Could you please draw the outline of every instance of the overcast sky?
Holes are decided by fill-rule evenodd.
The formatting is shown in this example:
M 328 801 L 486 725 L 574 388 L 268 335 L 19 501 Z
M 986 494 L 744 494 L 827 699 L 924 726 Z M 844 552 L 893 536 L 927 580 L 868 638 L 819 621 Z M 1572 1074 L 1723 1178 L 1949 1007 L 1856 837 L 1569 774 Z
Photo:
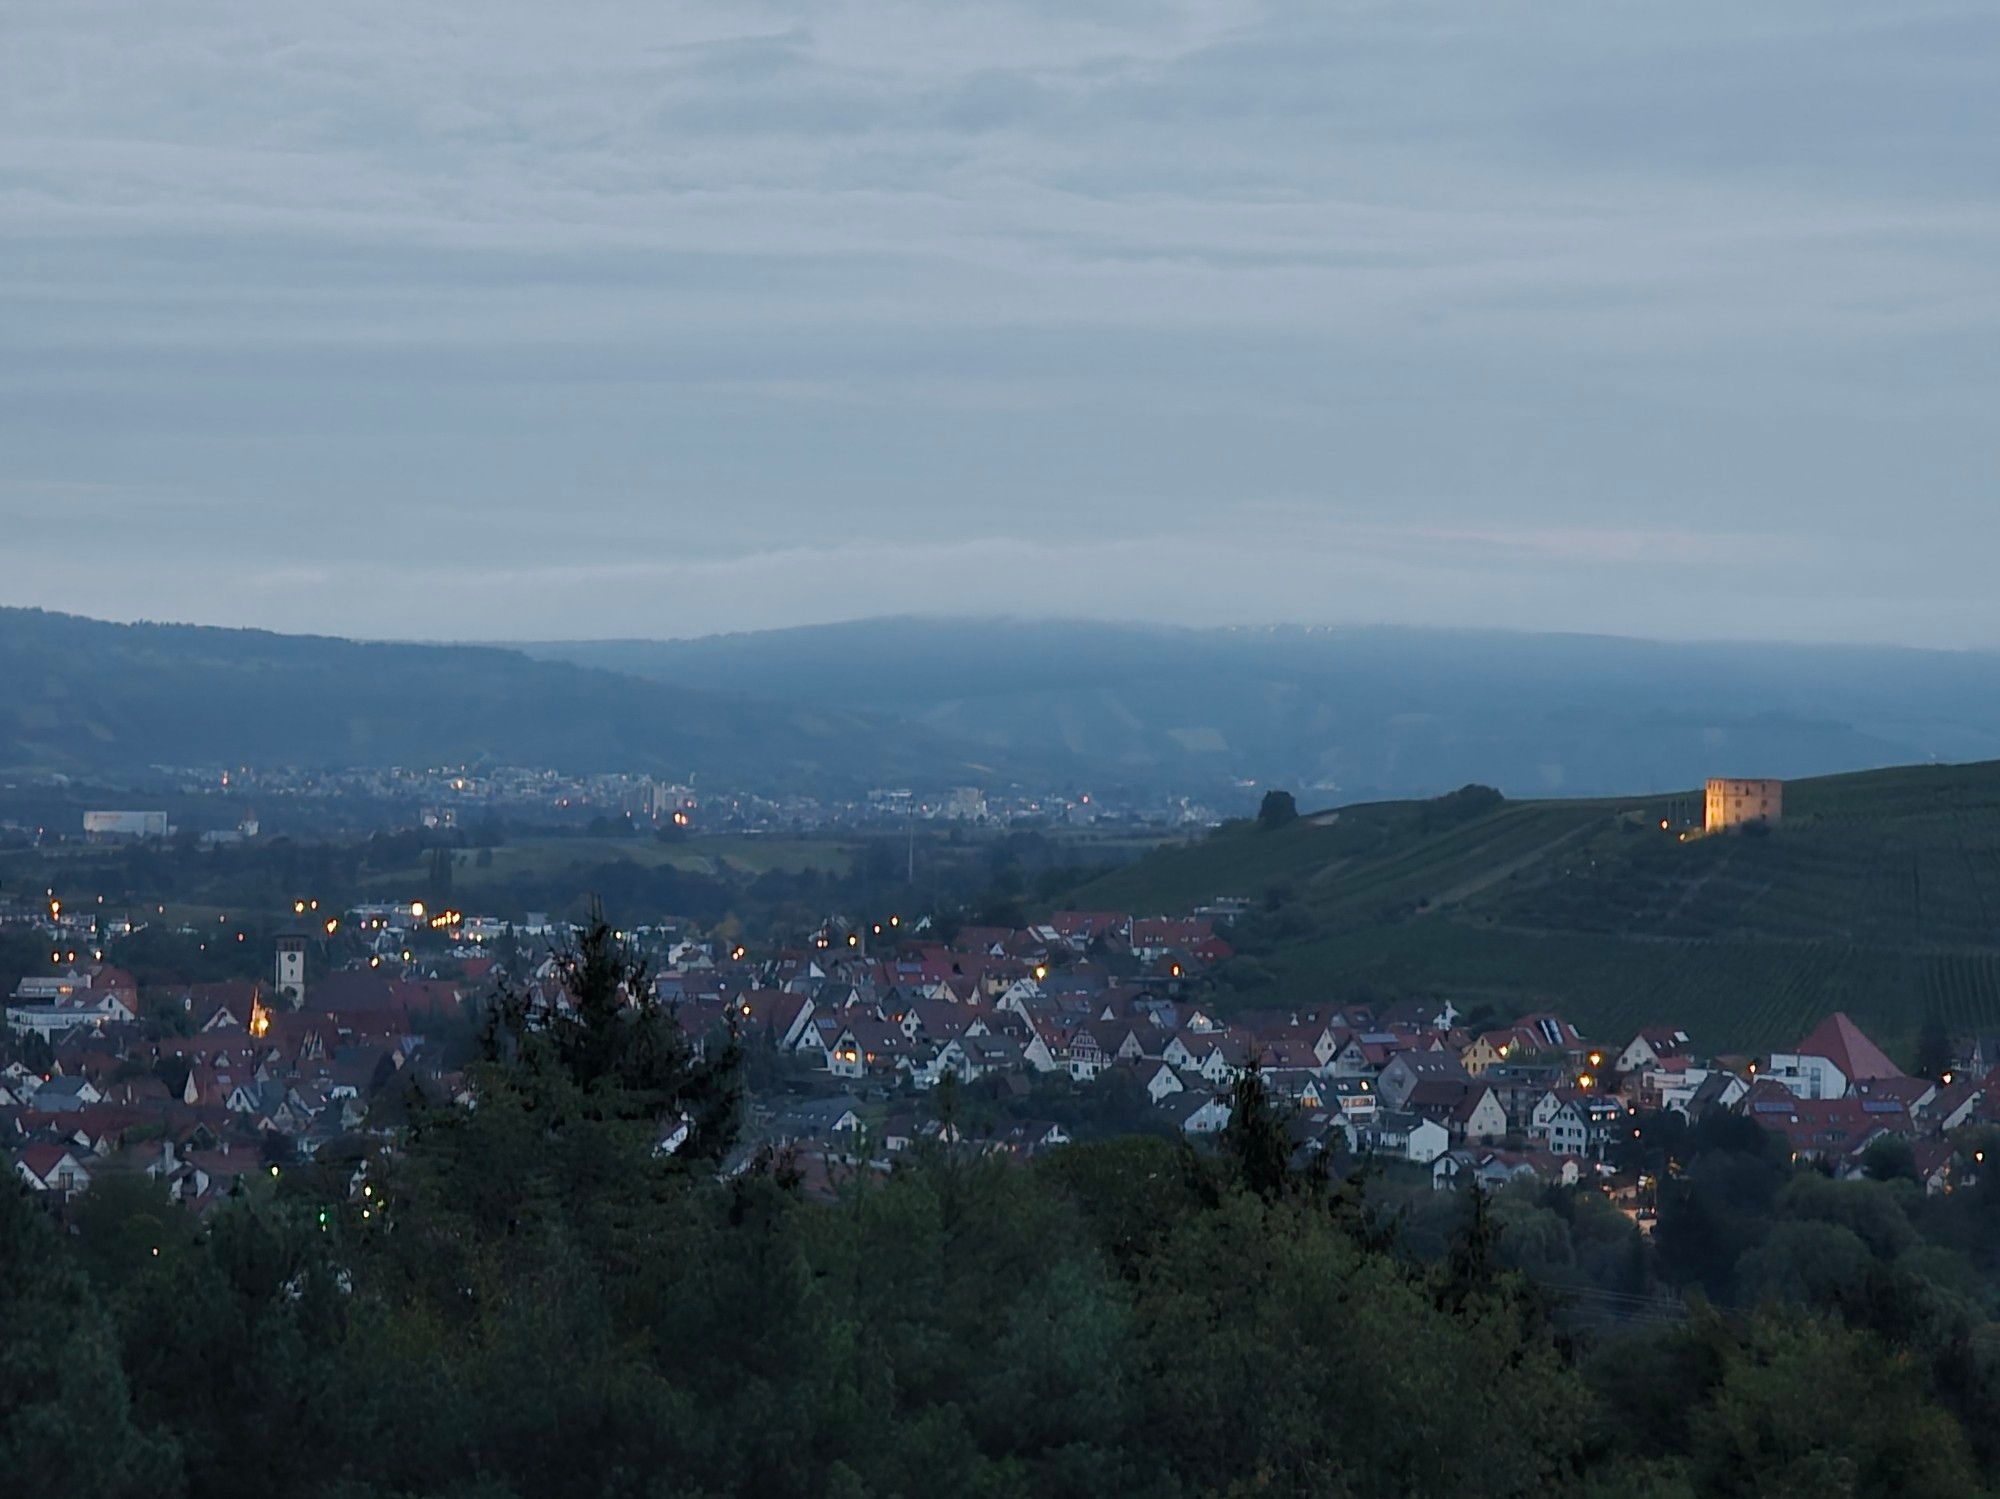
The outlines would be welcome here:
M 1992 2 L 1391 0 L 928 0 L 119 2 L 0 0 L 0 600 L 90 613 L 423 638 L 690 634 L 906 611 L 1017 612 L 1214 622 L 1397 622 L 2000 646 L 2000 7 Z

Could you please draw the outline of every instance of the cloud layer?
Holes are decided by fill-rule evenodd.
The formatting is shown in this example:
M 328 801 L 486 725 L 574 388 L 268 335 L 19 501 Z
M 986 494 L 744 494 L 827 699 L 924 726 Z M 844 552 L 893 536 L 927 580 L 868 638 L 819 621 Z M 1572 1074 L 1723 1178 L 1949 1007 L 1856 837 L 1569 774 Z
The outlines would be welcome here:
M 1993 425 L 2000 319 L 2000 14 L 1987 5 L 1463 3 L 1081 3 L 351 4 L 0 5 L 0 525 L 9 538 L 6 602 L 375 635 L 683 634 L 922 607 L 1232 621 L 1357 619 L 2000 645 L 1988 559 L 2000 537 Z

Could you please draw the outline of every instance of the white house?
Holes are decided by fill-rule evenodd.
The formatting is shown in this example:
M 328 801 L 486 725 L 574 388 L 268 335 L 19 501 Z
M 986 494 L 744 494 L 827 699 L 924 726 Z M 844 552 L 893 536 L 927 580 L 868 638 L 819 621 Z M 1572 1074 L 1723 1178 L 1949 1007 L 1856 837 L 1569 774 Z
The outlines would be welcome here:
M 1742 1079 L 1730 1073 L 1708 1068 L 1688 1067 L 1677 1071 L 1659 1070 L 1645 1074 L 1645 1090 L 1656 1098 L 1660 1107 L 1686 1113 L 1693 1107 L 1697 1097 L 1703 1097 L 1706 1106 L 1730 1109 L 1747 1094 L 1748 1088 Z M 1718 1079 L 1709 1087 L 1711 1079 Z
M 36 1144 L 22 1148 L 17 1154 L 15 1164 L 18 1176 L 32 1190 L 70 1195 L 89 1189 L 90 1175 L 71 1151 L 57 1144 Z
M 1685 1055 L 1690 1044 L 1686 1031 L 1669 1028 L 1649 1028 L 1639 1031 L 1615 1060 L 1615 1070 L 1622 1073 L 1637 1073 L 1657 1066 L 1671 1056 Z
M 1150 1102 L 1156 1106 L 1169 1096 L 1184 1091 L 1184 1085 L 1173 1067 L 1162 1061 L 1149 1076 L 1145 1086 Z
M 100 1029 L 109 1024 L 129 1022 L 136 1018 L 134 1012 L 115 992 L 94 993 L 83 991 L 59 1001 L 11 1004 L 4 1010 L 8 1029 L 21 1034 L 36 1034 L 48 1042 L 78 1026 Z
M 1329 1099 L 1344 1117 L 1362 1123 L 1371 1122 L 1377 1113 L 1378 1099 L 1371 1078 L 1365 1077 L 1337 1077 L 1328 1080 L 1326 1084 Z
M 692 1122 L 686 1114 L 682 1114 L 666 1122 L 655 1147 L 655 1153 L 661 1155 L 674 1155 L 688 1140 L 692 1132 Z
M 1829 1016 L 1789 1052 L 1773 1052 L 1767 1076 L 1802 1100 L 1841 1099 L 1862 1079 L 1903 1077 L 1898 1067 L 1841 1011 Z
M 1443 1123 L 1412 1114 L 1384 1111 L 1377 1114 L 1373 1124 L 1358 1127 L 1355 1132 L 1355 1146 L 1358 1151 L 1428 1164 L 1444 1154 L 1451 1146 L 1450 1133 Z
M 1224 1098 L 1211 1096 L 1197 1099 L 1185 1095 L 1182 1100 L 1172 1105 L 1181 1131 L 1190 1135 L 1213 1135 L 1227 1126 L 1231 1115 L 1230 1105 Z
M 1460 1138 L 1472 1141 L 1496 1141 L 1507 1133 L 1508 1119 L 1496 1092 L 1490 1088 L 1474 1087 L 1467 1089 L 1459 1104 L 1452 1111 L 1448 1125 Z
M 1601 1156 L 1629 1117 L 1623 1105 L 1616 1098 L 1583 1090 L 1566 1088 L 1551 1090 L 1535 1107 L 1529 1130 L 1530 1137 L 1540 1140 L 1555 1154 Z

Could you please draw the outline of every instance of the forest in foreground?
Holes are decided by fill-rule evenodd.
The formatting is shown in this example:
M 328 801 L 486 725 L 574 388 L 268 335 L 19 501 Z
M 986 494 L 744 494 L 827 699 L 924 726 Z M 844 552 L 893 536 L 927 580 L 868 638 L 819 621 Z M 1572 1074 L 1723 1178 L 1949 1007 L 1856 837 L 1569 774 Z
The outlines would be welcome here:
M 1712 1140 L 1663 1200 L 1657 1247 L 1606 1237 L 1600 1278 L 1674 1283 L 1686 1315 L 1577 1324 L 1548 1265 L 1584 1252 L 1590 1201 L 1465 1199 L 1428 1253 L 1368 1189 L 1368 1168 L 1301 1162 L 1254 1076 L 1238 1087 L 1236 1120 L 1214 1150 L 1140 1137 L 1064 1148 L 1028 1163 L 934 1148 L 811 1193 L 783 1155 L 722 1178 L 738 1112 L 740 1056 L 726 1045 L 696 1055 L 665 1014 L 626 1005 L 624 959 L 600 929 L 569 962 L 573 1015 L 500 1003 L 488 1015 L 472 1110 L 411 1102 L 398 1139 L 274 1173 L 199 1223 L 129 1181 L 87 1194 L 63 1224 L 11 1193 L 0 1201 L 0 1468 L 18 1492 L 97 1496 L 520 1496 L 1055 1496 L 1976 1495 L 2000 1462 L 2000 1353 L 1988 1334 L 2000 1181 L 1990 1178 L 1934 1209 L 1888 1165 L 1879 1181 L 1840 1183 L 1790 1172 L 1742 1136 Z M 661 1119 L 688 1122 L 679 1150 L 659 1151 Z

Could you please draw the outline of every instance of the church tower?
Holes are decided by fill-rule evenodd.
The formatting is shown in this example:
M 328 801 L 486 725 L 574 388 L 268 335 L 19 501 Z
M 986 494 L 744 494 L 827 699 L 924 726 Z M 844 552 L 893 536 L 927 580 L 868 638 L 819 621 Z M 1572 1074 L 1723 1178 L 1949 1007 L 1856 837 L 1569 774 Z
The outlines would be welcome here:
M 276 940 L 276 962 L 275 987 L 293 1009 L 303 1008 L 305 996 L 305 963 L 307 942 L 303 933 L 296 931 L 280 932 Z

